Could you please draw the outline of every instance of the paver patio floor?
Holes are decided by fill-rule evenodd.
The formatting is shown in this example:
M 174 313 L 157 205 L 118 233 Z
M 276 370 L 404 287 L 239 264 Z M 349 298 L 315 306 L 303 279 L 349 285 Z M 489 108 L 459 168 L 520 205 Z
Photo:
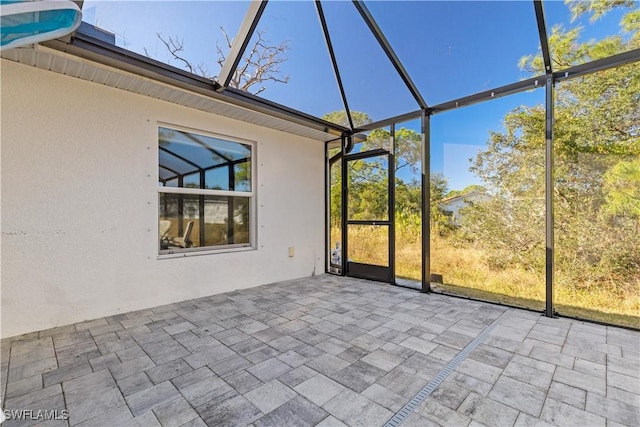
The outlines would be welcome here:
M 484 331 L 486 336 L 406 419 L 405 426 L 524 426 L 535 425 L 592 426 L 640 426 L 640 333 L 565 319 L 550 319 L 535 313 L 360 280 L 324 275 L 262 286 L 94 320 L 6 339 L 1 342 L 2 408 L 8 410 L 68 410 L 69 420 L 8 420 L 2 425 L 121 426 L 382 426 Z

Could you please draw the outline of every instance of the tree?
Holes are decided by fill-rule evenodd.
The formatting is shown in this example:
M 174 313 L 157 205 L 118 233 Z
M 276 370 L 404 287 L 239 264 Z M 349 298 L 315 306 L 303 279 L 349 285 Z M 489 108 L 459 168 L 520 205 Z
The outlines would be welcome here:
M 615 292 L 626 289 L 640 290 L 640 240 L 638 230 L 638 212 L 640 203 L 640 66 L 637 62 L 558 83 L 555 92 L 554 152 L 555 156 L 555 209 L 556 267 L 558 282 L 573 287 L 608 286 Z M 518 107 L 509 113 L 504 120 L 506 131 L 491 133 L 487 148 L 476 157 L 471 170 L 481 178 L 492 196 L 490 200 L 470 206 L 465 212 L 462 232 L 468 240 L 482 245 L 493 265 L 500 268 L 509 265 L 542 270 L 541 259 L 544 253 L 544 184 L 545 110 L 543 106 Z M 553 27 L 549 41 L 555 69 L 560 69 L 634 49 L 640 48 L 640 10 L 628 10 L 621 21 L 622 33 L 598 40 L 580 41 L 582 28 L 578 27 L 567 30 L 560 26 Z M 568 1 L 574 19 L 586 13 L 595 21 L 615 7 L 634 7 L 634 2 L 594 0 L 590 2 Z M 538 75 L 544 71 L 540 54 L 524 56 L 520 61 L 521 67 Z
M 421 150 L 422 136 L 414 130 L 402 127 L 395 130 L 395 207 L 396 225 L 401 231 L 404 238 L 419 237 L 422 212 L 422 181 L 416 177 L 420 175 Z M 348 185 L 350 218 L 355 219 L 385 218 L 389 215 L 387 211 L 388 191 L 388 166 L 381 157 L 349 163 L 349 179 Z M 431 174 L 431 197 L 432 227 L 437 227 L 443 234 L 448 224 L 448 220 L 440 205 L 448 186 L 446 178 L 440 174 Z M 381 148 L 389 150 L 391 134 L 387 129 L 376 129 L 369 132 L 365 141 L 356 148 L 365 151 Z M 331 217 L 337 219 L 341 217 L 340 199 L 342 178 L 338 168 L 333 168 L 331 172 Z M 345 110 L 325 114 L 322 119 L 348 126 Z M 373 122 L 365 112 L 352 111 L 351 115 L 355 128 Z M 404 179 L 397 173 L 405 168 L 410 169 L 409 179 Z
M 350 127 L 350 125 L 345 110 L 340 110 L 328 113 L 322 116 L 322 119 L 345 127 Z M 367 124 L 372 123 L 372 119 L 366 113 L 355 111 L 350 112 L 354 127 L 357 128 Z
M 414 175 L 420 171 L 418 169 L 421 158 L 421 143 L 422 139 L 420 134 L 413 130 L 402 127 L 395 130 L 395 139 L 396 149 L 395 153 L 396 161 L 395 170 L 397 171 L 405 167 L 411 168 Z M 385 129 L 375 129 L 368 133 L 367 138 L 362 144 L 360 148 L 364 151 L 380 148 L 390 149 L 390 132 Z M 349 126 L 345 110 L 340 110 L 323 115 L 321 119 L 348 127 Z M 372 123 L 372 120 L 367 113 L 355 111 L 350 111 L 355 128 Z
M 445 194 L 445 198 L 449 198 L 464 195 L 475 192 L 478 193 L 484 193 L 486 192 L 486 188 L 480 185 L 476 184 L 472 184 L 467 186 L 463 189 L 461 190 L 452 190 L 448 192 Z
M 640 158 L 624 161 L 620 161 L 609 170 L 606 173 L 604 177 L 604 188 L 606 196 L 606 201 L 603 210 L 604 214 L 611 218 L 627 217 L 636 219 L 640 225 Z
M 620 23 L 622 33 L 597 40 L 589 40 L 581 43 L 579 39 L 583 29 L 580 25 L 571 29 L 566 29 L 561 25 L 556 25 L 551 28 L 551 33 L 548 40 L 554 69 L 557 70 L 610 56 L 617 53 L 638 47 L 639 37 L 638 30 L 640 26 L 640 9 L 627 11 Z M 635 0 L 565 0 L 571 11 L 571 17 L 572 21 L 585 14 L 590 14 L 590 21 L 594 22 L 612 10 L 620 7 L 631 9 L 637 6 Z M 538 53 L 523 56 L 520 61 L 520 68 L 538 74 L 545 73 L 542 56 Z M 622 34 L 630 34 L 629 39 L 623 38 Z
M 246 50 L 244 56 L 232 76 L 229 86 L 257 95 L 266 90 L 265 82 L 284 83 L 289 82 L 289 76 L 282 73 L 280 67 L 287 59 L 286 55 L 289 48 L 287 41 L 276 44 L 272 44 L 266 39 L 264 30 L 256 30 L 257 37 L 252 46 Z M 175 59 L 181 62 L 186 70 L 192 73 L 197 74 L 212 80 L 217 80 L 217 74 L 210 73 L 205 65 L 193 63 L 184 56 L 184 40 L 177 37 L 166 37 L 161 33 L 156 33 L 157 37 L 163 44 L 169 54 Z M 227 51 L 231 48 L 233 41 L 221 26 L 224 37 L 224 45 L 220 45 L 219 41 L 216 41 L 216 49 L 218 57 L 216 62 L 221 69 L 226 60 Z

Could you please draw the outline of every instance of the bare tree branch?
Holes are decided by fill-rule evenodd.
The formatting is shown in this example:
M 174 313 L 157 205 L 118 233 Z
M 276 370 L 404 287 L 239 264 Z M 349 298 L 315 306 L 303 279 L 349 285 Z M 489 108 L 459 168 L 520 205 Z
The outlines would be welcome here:
M 234 71 L 228 86 L 252 93 L 256 95 L 266 90 L 265 82 L 286 83 L 290 78 L 281 71 L 280 66 L 287 61 L 287 53 L 289 46 L 287 41 L 277 44 L 272 44 L 264 38 L 265 31 L 259 30 L 254 33 L 258 36 L 246 53 Z M 218 79 L 218 75 L 211 75 L 202 64 L 196 65 L 184 57 L 184 41 L 176 37 L 165 38 L 161 33 L 157 33 L 157 37 L 163 44 L 168 53 L 175 59 L 181 62 L 187 71 L 214 80 Z M 226 53 L 231 49 L 233 42 L 223 27 L 219 27 L 225 39 L 222 46 L 220 41 L 216 41 L 217 63 L 221 69 L 227 59 Z M 145 54 L 149 55 L 145 48 Z
M 165 39 L 161 33 L 155 33 L 159 39 L 165 46 L 167 50 L 173 57 L 175 59 L 183 62 L 184 66 L 189 72 L 194 73 L 194 66 L 187 60 L 182 57 L 178 53 L 183 51 L 184 47 L 183 40 L 174 39 L 171 35 L 168 39 Z

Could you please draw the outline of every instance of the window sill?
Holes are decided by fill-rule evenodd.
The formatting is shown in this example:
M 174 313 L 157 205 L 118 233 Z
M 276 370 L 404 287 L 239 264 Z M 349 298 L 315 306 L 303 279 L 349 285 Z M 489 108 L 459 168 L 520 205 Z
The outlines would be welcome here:
M 158 260 L 166 259 L 181 258 L 196 256 L 209 255 L 227 253 L 231 253 L 253 251 L 257 249 L 252 246 L 237 246 L 235 247 L 213 248 L 194 249 L 186 250 L 178 250 L 174 252 L 167 251 L 167 252 L 158 254 L 157 257 Z

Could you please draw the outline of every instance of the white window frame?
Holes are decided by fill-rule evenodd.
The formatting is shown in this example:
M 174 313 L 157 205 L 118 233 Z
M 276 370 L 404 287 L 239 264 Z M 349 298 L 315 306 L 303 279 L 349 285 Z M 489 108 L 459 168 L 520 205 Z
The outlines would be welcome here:
M 159 152 L 158 144 L 159 140 L 159 128 L 165 128 L 215 138 L 250 146 L 251 150 L 251 191 L 236 191 L 174 187 L 165 187 L 158 185 L 158 204 L 160 193 L 174 194 L 241 197 L 249 199 L 249 243 L 232 244 L 186 248 L 161 249 L 160 235 L 158 231 L 158 244 L 157 251 L 159 259 L 218 253 L 235 252 L 253 250 L 257 249 L 257 196 L 256 192 L 257 186 L 257 142 L 227 135 L 210 132 L 162 122 L 157 122 L 156 129 L 156 169 L 159 175 L 160 164 L 158 160 Z M 157 204 L 156 227 L 159 231 L 160 211 L 160 206 Z

